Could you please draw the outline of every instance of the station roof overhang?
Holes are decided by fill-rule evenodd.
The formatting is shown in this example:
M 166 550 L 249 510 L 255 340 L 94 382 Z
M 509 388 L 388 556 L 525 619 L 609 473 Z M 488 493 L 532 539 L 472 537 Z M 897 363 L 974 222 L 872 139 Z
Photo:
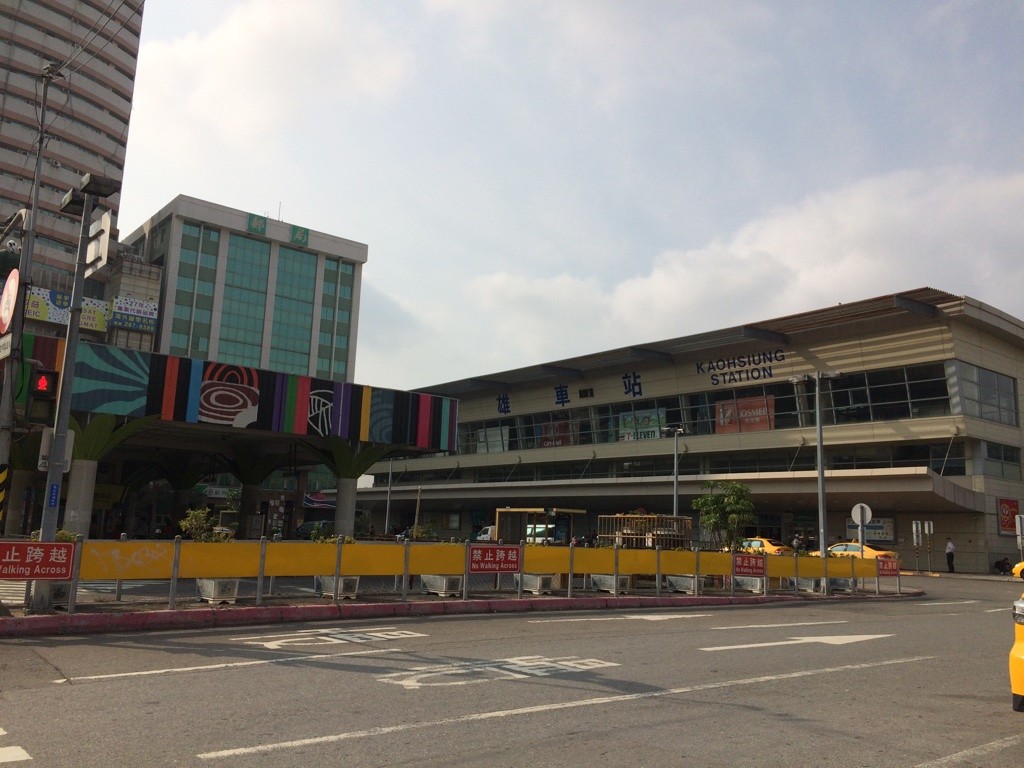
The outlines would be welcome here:
M 389 502 L 393 509 L 416 503 L 418 495 L 423 511 L 445 511 L 492 510 L 506 506 L 524 508 L 571 506 L 596 514 L 618 513 L 643 508 L 650 512 L 671 508 L 673 479 L 670 475 L 654 478 L 602 478 L 587 480 L 511 483 L 466 483 L 407 486 L 361 488 L 357 490 L 357 507 L 371 511 L 383 510 Z M 867 504 L 877 516 L 890 516 L 903 513 L 939 514 L 985 512 L 985 495 L 923 467 L 874 470 L 830 470 L 825 473 L 826 504 L 829 515 L 848 514 L 856 504 Z M 817 473 L 813 471 L 792 472 L 679 477 L 680 514 L 691 515 L 691 501 L 706 493 L 703 483 L 708 480 L 742 482 L 750 487 L 757 512 L 762 514 L 817 513 Z
M 853 333 L 868 326 L 890 327 L 896 324 L 917 324 L 936 320 L 961 311 L 966 298 L 926 287 L 879 297 L 698 334 L 619 348 L 546 363 L 419 388 L 414 391 L 457 398 L 506 391 L 517 386 L 543 383 L 552 380 L 576 380 L 646 361 L 670 364 L 685 357 L 736 344 L 754 342 L 788 346 L 818 337 L 825 333 Z

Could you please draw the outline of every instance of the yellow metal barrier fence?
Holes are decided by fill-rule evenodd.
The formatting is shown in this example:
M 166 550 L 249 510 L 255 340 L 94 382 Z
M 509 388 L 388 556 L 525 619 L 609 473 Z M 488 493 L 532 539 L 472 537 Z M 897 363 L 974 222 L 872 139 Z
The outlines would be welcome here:
M 262 576 L 333 575 L 339 554 L 337 544 L 287 541 L 204 543 L 181 541 L 177 577 L 182 578 L 256 578 L 260 573 L 261 550 L 265 547 Z M 734 559 L 731 553 L 640 549 L 585 548 L 574 547 L 572 553 L 572 572 L 579 574 L 662 575 L 677 574 L 698 574 L 706 576 L 732 576 Z M 341 576 L 393 576 L 431 574 L 462 574 L 466 567 L 466 544 L 443 543 L 355 543 L 341 545 Z M 176 541 L 120 541 L 92 540 L 82 542 L 79 579 L 94 581 L 137 580 L 166 580 L 172 578 Z M 875 559 L 769 555 L 764 562 L 768 578 L 835 579 L 877 578 Z M 522 570 L 527 573 L 569 574 L 570 547 L 525 545 Z

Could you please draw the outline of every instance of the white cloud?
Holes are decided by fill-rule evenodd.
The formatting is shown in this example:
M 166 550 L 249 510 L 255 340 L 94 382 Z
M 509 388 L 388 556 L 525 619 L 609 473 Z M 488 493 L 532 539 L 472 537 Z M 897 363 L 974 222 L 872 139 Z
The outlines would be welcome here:
M 148 0 L 119 225 L 125 233 L 180 192 L 368 243 L 356 377 L 363 383 L 400 388 L 425 385 L 627 345 L 721 328 L 925 285 L 969 295 L 1020 316 L 1021 180 L 1024 143 L 1018 30 L 1024 11 L 1013 3 L 876 4 L 868 14 L 858 4 L 674 2 L 431 0 L 396 5 L 365 0 L 219 0 Z
M 697 250 L 662 252 L 648 272 L 628 279 L 607 291 L 596 278 L 561 275 L 550 278 L 533 278 L 501 272 L 464 281 L 457 289 L 458 302 L 442 311 L 419 339 L 397 352 L 406 364 L 392 386 L 422 386 L 624 346 L 698 333 L 925 286 L 972 296 L 1018 316 L 1024 315 L 1024 300 L 1019 291 L 1024 272 L 1019 253 L 1024 237 L 1024 174 L 994 175 L 959 169 L 902 172 L 865 180 L 776 210 Z M 360 374 L 388 376 L 371 368 Z M 373 308 L 363 305 L 373 323 Z

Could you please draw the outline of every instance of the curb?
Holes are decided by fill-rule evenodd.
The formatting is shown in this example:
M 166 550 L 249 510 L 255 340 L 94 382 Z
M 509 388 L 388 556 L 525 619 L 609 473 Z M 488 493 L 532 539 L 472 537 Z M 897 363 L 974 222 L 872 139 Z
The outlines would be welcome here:
M 508 614 L 516 613 L 591 610 L 611 610 L 741 605 L 757 605 L 788 602 L 818 602 L 831 599 L 877 599 L 881 597 L 914 597 L 912 593 L 876 595 L 846 595 L 838 598 L 806 597 L 791 595 L 697 596 L 614 596 L 556 597 L 523 599 L 509 598 L 428 601 L 395 603 L 352 603 L 317 605 L 249 606 L 214 606 L 175 610 L 167 609 L 101 613 L 53 614 L 0 618 L 0 638 L 53 636 L 119 632 L 172 630 L 282 624 L 350 619 L 380 619 L 419 616 Z

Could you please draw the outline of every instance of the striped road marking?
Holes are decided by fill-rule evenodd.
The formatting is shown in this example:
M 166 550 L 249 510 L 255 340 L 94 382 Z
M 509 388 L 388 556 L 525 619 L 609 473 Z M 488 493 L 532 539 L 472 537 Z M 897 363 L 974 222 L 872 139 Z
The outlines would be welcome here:
M 17 746 L 4 747 L 0 746 L 0 763 L 10 763 L 22 761 L 31 760 L 31 756 L 22 748 Z M 5 736 L 6 731 L 0 727 L 0 737 Z

